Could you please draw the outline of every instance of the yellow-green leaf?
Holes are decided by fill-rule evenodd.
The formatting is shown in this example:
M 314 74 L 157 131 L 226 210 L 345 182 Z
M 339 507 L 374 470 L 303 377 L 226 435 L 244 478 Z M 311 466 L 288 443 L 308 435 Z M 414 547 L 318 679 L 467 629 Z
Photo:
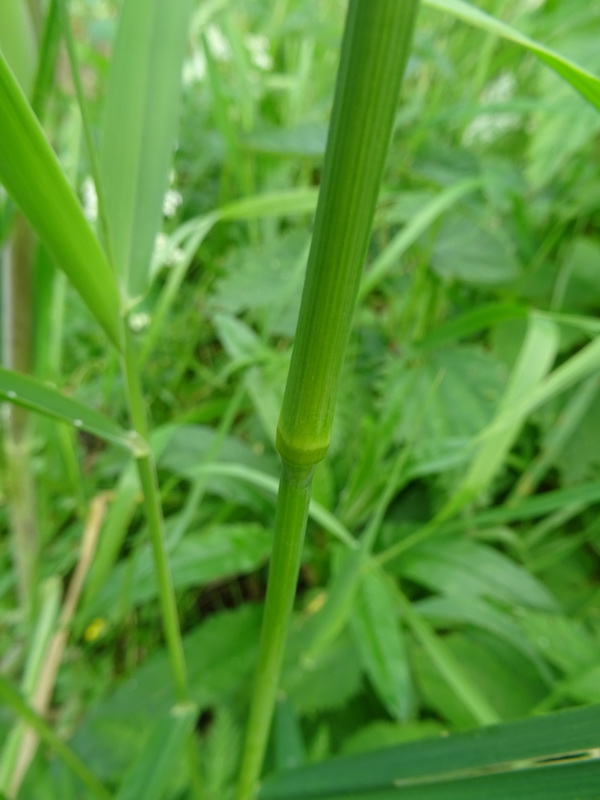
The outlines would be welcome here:
M 0 55 L 0 181 L 19 206 L 40 238 L 45 244 L 115 346 L 121 348 L 121 326 L 119 316 L 119 301 L 116 281 L 98 241 L 85 218 L 75 194 L 66 179 L 40 125 L 1 52 Z
M 111 253 L 122 284 L 123 293 L 128 306 L 143 296 L 147 288 L 154 240 L 161 223 L 162 208 L 177 125 L 182 67 L 190 9 L 190 0 L 124 0 L 114 52 L 112 57 L 101 150 L 101 177 L 107 203 L 107 212 L 111 243 Z

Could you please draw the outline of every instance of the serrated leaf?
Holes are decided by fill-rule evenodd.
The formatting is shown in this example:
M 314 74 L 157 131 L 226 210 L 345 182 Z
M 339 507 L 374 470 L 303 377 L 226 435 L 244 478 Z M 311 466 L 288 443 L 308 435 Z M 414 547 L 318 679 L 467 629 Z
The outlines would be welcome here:
M 409 716 L 413 699 L 413 690 L 404 635 L 400 625 L 397 605 L 394 595 L 390 590 L 386 579 L 379 571 L 368 571 L 363 576 L 358 588 L 351 618 L 351 629 L 366 671 L 383 704 L 393 718 L 405 720 Z
M 162 211 L 178 118 L 182 66 L 191 4 L 190 0 L 173 0 L 167 4 L 159 0 L 125 0 L 122 7 L 115 50 L 112 56 L 101 151 L 101 177 L 106 196 L 112 256 L 123 285 L 126 302 L 129 306 L 145 294 L 149 280 L 152 252 L 156 235 L 161 223 Z
M 19 206 L 42 241 L 47 247 L 115 346 L 121 348 L 120 302 L 115 277 L 97 240 L 84 216 L 75 194 L 68 183 L 39 123 L 0 51 L 0 181 Z
M 461 211 L 455 210 L 448 214 L 442 222 L 432 253 L 432 268 L 442 279 L 457 279 L 471 285 L 484 287 L 507 283 L 516 278 L 518 274 L 518 267 L 512 243 L 502 230 L 490 224 L 489 214 L 471 209 Z
M 440 471 L 465 461 L 471 454 L 466 444 L 491 420 L 504 387 L 504 367 L 480 348 L 471 346 L 445 348 L 422 355 L 413 361 L 392 359 L 388 363 L 382 390 L 388 414 L 400 417 L 395 433 L 407 441 L 412 441 L 414 426 L 418 425 L 419 435 L 412 446 L 415 463 L 414 470 L 417 474 Z
M 265 334 L 293 337 L 297 320 L 303 276 L 309 238 L 305 231 L 293 230 L 265 243 L 246 246 L 232 251 L 224 264 L 225 275 L 217 284 L 209 305 L 230 314 L 236 314 L 249 310 L 254 311 L 253 318 L 259 321 Z
M 32 410 L 86 431 L 135 453 L 145 450 L 145 446 L 140 437 L 123 429 L 115 422 L 77 400 L 66 396 L 35 378 L 0 367 L 0 398 L 12 403 Z

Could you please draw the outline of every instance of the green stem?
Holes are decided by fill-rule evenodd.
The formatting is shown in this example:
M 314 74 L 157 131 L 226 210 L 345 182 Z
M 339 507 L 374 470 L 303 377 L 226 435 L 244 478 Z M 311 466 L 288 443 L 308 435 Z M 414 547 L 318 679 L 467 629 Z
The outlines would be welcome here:
M 294 348 L 277 433 L 277 446 L 283 465 L 277 504 L 273 550 L 259 654 L 259 665 L 247 729 L 238 790 L 238 800 L 252 800 L 255 796 L 271 724 L 284 651 L 286 633 L 296 587 L 314 468 L 327 452 L 345 352 L 371 232 L 376 203 L 396 113 L 400 85 L 409 51 L 418 0 L 350 0 L 344 33 L 322 181 Z
M 299 467 L 283 462 L 276 513 L 274 540 L 259 651 L 259 660 L 247 731 L 247 736 L 239 782 L 238 799 L 243 800 L 254 797 L 266 747 L 280 676 L 289 621 L 293 605 L 308 514 L 313 467 Z
M 29 413 L 25 409 L 9 404 L 5 410 L 6 430 L 4 444 L 7 472 L 6 481 L 12 540 L 19 598 L 28 624 L 32 624 L 36 616 L 37 570 L 39 539 L 35 505 L 34 471 L 31 458 L 31 442 Z M 17 213 L 14 220 L 13 229 L 4 264 L 3 321 L 3 362 L 6 366 L 24 373 L 31 373 L 32 333 L 32 283 L 31 279 L 34 239 L 30 228 L 22 215 Z
M 150 535 L 162 614 L 163 627 L 169 653 L 178 699 L 182 702 L 188 699 L 188 685 L 187 672 L 175 597 L 165 544 L 164 523 L 155 466 L 152 454 L 149 452 L 135 459 L 144 498 L 144 506 Z M 148 429 L 145 405 L 143 399 L 131 336 L 127 333 L 125 346 L 123 367 L 126 380 L 126 388 L 133 428 L 146 441 L 148 437 Z

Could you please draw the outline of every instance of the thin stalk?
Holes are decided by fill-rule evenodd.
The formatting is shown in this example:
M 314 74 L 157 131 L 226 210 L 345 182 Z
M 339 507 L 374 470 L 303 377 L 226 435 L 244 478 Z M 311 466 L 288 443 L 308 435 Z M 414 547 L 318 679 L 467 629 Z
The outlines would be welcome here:
M 289 620 L 293 606 L 308 512 L 314 467 L 296 467 L 284 463 L 281 474 L 275 523 L 274 540 L 259 651 L 257 677 L 248 724 L 246 746 L 239 784 L 239 798 L 253 797 L 265 752 L 281 670 Z
M 137 468 L 144 499 L 144 505 L 153 553 L 156 576 L 162 613 L 163 627 L 175 682 L 178 700 L 182 703 L 188 699 L 188 686 L 187 671 L 177 610 L 175 597 L 165 544 L 165 530 L 155 464 L 151 453 L 147 452 L 136 459 Z M 148 440 L 148 428 L 145 405 L 141 389 L 136 359 L 131 336 L 127 333 L 123 361 L 123 368 L 126 381 L 126 389 L 132 423 L 135 431 L 144 440 Z
M 185 702 L 189 700 L 187 668 L 173 584 L 167 555 L 165 529 L 156 468 L 152 454 L 149 450 L 135 459 L 143 496 L 144 508 L 150 536 L 164 632 L 178 701 Z M 138 364 L 131 336 L 126 330 L 123 369 L 126 382 L 126 392 L 134 431 L 146 442 L 149 434 L 145 404 L 140 384 Z M 185 750 L 194 799 L 200 800 L 204 797 L 203 782 L 192 731 L 186 743 Z
M 28 624 L 32 624 L 36 615 L 37 569 L 39 542 L 35 502 L 34 472 L 31 457 L 30 419 L 27 411 L 14 405 L 7 405 L 5 411 L 5 439 L 4 444 L 7 472 L 6 480 L 11 532 L 19 599 Z M 26 373 L 31 371 L 32 332 L 31 303 L 32 290 L 31 279 L 34 241 L 32 232 L 23 216 L 18 212 L 14 219 L 12 234 L 5 253 L 3 274 L 4 280 L 2 325 L 3 329 L 3 362 L 7 367 Z
M 350 0 L 344 34 L 322 182 L 295 343 L 277 433 L 277 448 L 283 461 L 276 513 L 273 549 L 259 653 L 259 662 L 247 729 L 238 788 L 238 800 L 251 800 L 256 794 L 275 704 L 289 620 L 293 605 L 308 511 L 312 473 L 328 449 L 340 377 L 370 235 L 381 178 L 393 128 L 401 81 L 408 55 L 418 0 Z

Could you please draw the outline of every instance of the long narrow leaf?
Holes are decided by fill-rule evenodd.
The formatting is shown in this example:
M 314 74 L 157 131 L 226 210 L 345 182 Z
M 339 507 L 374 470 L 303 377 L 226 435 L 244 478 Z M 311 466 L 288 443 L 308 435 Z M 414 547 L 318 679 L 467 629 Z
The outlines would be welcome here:
M 0 367 L 0 398 L 69 424 L 86 431 L 138 454 L 146 449 L 140 438 L 131 432 L 125 431 L 113 421 L 82 403 L 61 393 L 33 377 Z
M 154 240 L 160 225 L 164 194 L 167 187 L 169 168 L 178 118 L 181 75 L 187 27 L 191 5 L 190 0 L 124 0 L 117 39 L 111 65 L 101 156 L 101 176 L 107 202 L 108 223 L 111 239 L 111 252 L 122 283 L 127 305 L 144 295 L 147 287 Z
M 449 13 L 467 23 L 520 45 L 528 50 L 549 66 L 596 108 L 600 109 L 600 79 L 578 65 L 534 40 L 521 33 L 514 28 L 488 14 L 484 11 L 462 0 L 422 0 L 425 4 Z
M 103 327 L 114 345 L 121 349 L 121 326 L 119 316 L 119 300 L 116 281 L 100 246 L 84 216 L 76 196 L 67 181 L 40 125 L 0 51 L 0 180 L 19 206 L 41 239 L 47 246 L 96 319 Z
M 432 798 L 462 799 L 467 798 L 554 798 L 562 800 L 597 797 L 600 783 L 600 760 L 572 764 L 567 770 L 543 761 L 591 751 L 600 744 L 600 705 L 560 712 L 554 714 L 400 746 L 347 758 L 339 758 L 284 773 L 265 782 L 259 795 L 259 800 L 326 800 L 330 798 L 405 798 L 409 800 Z M 536 789 L 536 784 L 543 787 L 545 794 Z M 497 773 L 482 778 L 488 771 Z

